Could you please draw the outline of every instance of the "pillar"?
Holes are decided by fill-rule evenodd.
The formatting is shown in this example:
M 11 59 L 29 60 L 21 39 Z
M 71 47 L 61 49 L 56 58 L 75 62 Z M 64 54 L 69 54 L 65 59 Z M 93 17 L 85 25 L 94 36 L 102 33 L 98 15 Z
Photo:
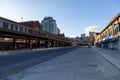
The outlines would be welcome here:
M 16 38 L 13 38 L 13 49 L 16 49 Z
M 54 47 L 54 41 L 51 41 L 51 47 Z
M 40 40 L 38 40 L 38 48 L 40 48 Z
M 30 48 L 30 39 L 26 39 L 26 48 Z
M 46 48 L 48 48 L 48 44 L 49 46 L 48 41 L 49 40 L 46 40 L 44 45 L 45 45 Z
M 29 41 L 30 49 L 32 49 L 33 41 L 34 40 L 31 40 Z

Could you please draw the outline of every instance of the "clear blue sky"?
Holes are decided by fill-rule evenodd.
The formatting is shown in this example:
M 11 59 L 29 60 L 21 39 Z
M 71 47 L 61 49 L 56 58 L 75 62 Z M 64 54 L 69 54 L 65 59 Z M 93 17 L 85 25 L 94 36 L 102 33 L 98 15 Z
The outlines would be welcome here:
M 32 20 L 38 20 L 41 22 L 42 19 L 46 16 L 51 16 L 56 20 L 57 24 L 63 34 L 64 32 L 66 36 L 70 36 L 72 35 L 76 36 L 80 36 L 81 33 L 85 33 L 85 28 L 89 27 L 90 26 L 98 26 L 99 31 L 100 31 L 108 24 L 112 17 L 116 15 L 116 14 L 120 12 L 120 0 L 0 0 L 0 16 L 3 17 L 16 21 L 20 22 L 21 21 L 21 17 L 23 17 L 23 21 Z

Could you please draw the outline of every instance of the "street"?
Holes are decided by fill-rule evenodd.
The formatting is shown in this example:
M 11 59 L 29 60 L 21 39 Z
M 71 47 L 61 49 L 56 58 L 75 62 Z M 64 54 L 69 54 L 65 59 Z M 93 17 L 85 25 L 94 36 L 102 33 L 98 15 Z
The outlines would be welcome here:
M 119 68 L 120 60 L 119 62 L 120 56 L 120 55 L 118 51 L 114 51 L 106 49 L 96 48 L 80 48 L 74 47 L 72 48 L 65 48 L 53 50 L 39 51 L 28 53 L 23 53 L 10 55 L 4 56 L 0 56 L 0 78 L 1 78 L 0 80 L 120 80 L 120 75 L 119 77 L 120 71 L 120 66 Z
M 29 53 L 25 52 L 19 53 L 19 52 L 14 54 L 6 55 L 1 55 L 0 58 L 0 78 L 2 78 L 9 75 L 16 73 L 20 71 L 24 71 L 23 70 L 33 66 L 37 64 L 41 63 L 56 57 L 72 51 L 75 49 L 76 49 L 76 47 L 74 48 L 63 48 L 52 50 L 35 51 L 27 52 Z

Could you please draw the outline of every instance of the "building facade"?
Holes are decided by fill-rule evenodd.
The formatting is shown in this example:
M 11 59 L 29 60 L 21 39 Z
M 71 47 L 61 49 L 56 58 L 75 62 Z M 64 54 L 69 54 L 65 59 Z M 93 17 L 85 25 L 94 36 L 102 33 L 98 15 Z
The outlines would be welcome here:
M 102 30 L 100 34 L 99 33 L 100 39 L 99 40 L 97 39 L 98 40 L 94 42 L 100 43 L 100 46 L 104 48 L 107 48 L 120 50 L 120 13 L 119 13 L 115 16 L 114 16 L 107 26 Z
M 53 34 L 59 34 L 60 33 L 60 29 L 57 27 L 56 20 L 55 20 L 51 17 L 46 17 L 42 20 L 41 24 L 42 26 L 42 30 Z
M 81 36 L 82 38 L 86 36 L 85 33 L 83 34 L 81 34 Z
M 38 22 L 40 21 L 28 21 L 24 22 L 20 22 L 21 25 L 27 26 L 33 30 L 31 32 L 36 35 L 39 35 L 39 32 L 42 31 L 42 27 L 40 23 Z
M 94 36 L 94 46 L 100 47 L 100 33 L 96 33 L 95 31 L 93 38 Z
M 92 39 L 94 35 L 95 32 L 89 32 L 89 37 Z
M 54 34 L 42 31 L 42 27 L 40 23 L 38 22 L 40 21 L 34 21 L 18 22 L 14 21 L 1 17 L 0 18 L 0 50 L 3 49 L 16 49 L 31 48 L 36 48 L 47 47 L 51 47 L 70 46 L 71 44 L 71 42 L 66 38 L 64 37 L 66 36 L 59 36 L 59 34 L 57 35 L 58 34 Z

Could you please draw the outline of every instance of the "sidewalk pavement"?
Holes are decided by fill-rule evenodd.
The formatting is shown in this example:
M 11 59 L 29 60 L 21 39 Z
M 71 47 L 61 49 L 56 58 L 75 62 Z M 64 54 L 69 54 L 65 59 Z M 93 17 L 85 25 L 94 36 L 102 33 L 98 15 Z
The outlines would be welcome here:
M 95 50 L 99 53 L 108 61 L 113 65 L 120 70 L 120 51 L 116 50 L 107 49 L 103 48 L 92 48 Z
M 54 47 L 50 48 L 42 48 L 30 49 L 26 49 L 14 50 L 2 50 L 0 51 L 0 55 L 5 55 L 17 53 L 20 52 L 18 53 L 25 52 L 37 51 L 42 50 L 49 50 L 63 48 L 61 47 Z

